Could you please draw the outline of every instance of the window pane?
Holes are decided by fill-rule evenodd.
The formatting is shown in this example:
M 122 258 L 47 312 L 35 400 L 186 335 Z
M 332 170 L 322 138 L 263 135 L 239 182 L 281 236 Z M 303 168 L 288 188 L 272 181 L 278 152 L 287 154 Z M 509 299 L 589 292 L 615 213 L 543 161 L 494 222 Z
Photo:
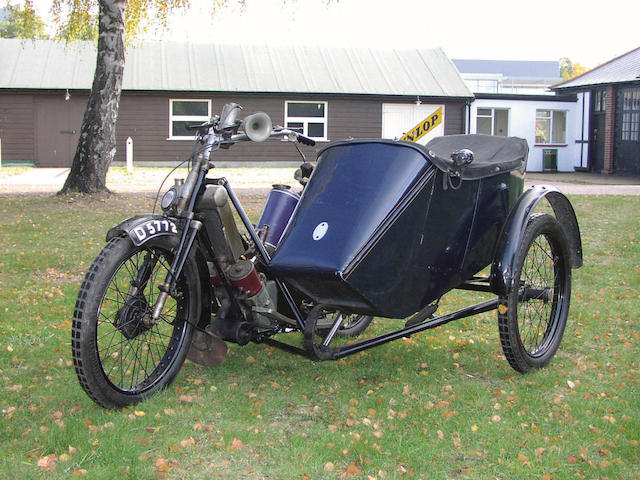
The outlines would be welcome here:
M 322 123 L 309 123 L 308 126 L 308 136 L 314 138 L 324 138 L 325 136 L 324 131 L 325 125 Z
M 491 118 L 483 117 L 478 117 L 477 120 L 477 132 L 478 134 L 482 134 L 491 135 Z
M 549 143 L 550 135 L 550 120 L 546 119 L 536 119 L 536 138 L 535 142 L 538 144 L 544 144 Z
M 194 137 L 195 131 L 187 129 L 187 126 L 196 124 L 199 122 L 191 121 L 172 121 L 172 136 L 174 137 L 179 136 Z
M 321 118 L 325 116 L 325 107 L 324 103 L 301 103 L 291 102 L 287 104 L 287 112 L 289 117 L 319 117 Z
M 553 128 L 552 143 L 557 143 L 561 144 L 566 142 L 566 112 L 562 111 L 553 111 Z
M 295 131 L 301 134 L 303 134 L 303 123 L 301 122 L 288 122 L 287 124 L 287 128 Z
M 550 118 L 551 116 L 551 111 L 549 110 L 536 110 L 536 114 L 537 118 Z
M 204 101 L 173 101 L 173 115 L 198 116 L 208 116 L 208 102 Z
M 482 108 L 478 108 L 477 113 L 478 116 L 491 116 L 491 109 Z
M 508 136 L 508 110 L 502 109 L 495 109 L 494 112 L 494 124 L 493 135 L 500 136 Z

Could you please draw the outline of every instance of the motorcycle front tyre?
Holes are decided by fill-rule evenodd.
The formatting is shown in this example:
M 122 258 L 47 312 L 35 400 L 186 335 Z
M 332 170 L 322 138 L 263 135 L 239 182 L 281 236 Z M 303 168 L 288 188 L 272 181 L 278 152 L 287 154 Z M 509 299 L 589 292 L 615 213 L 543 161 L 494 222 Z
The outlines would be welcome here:
M 176 289 L 168 297 L 157 322 L 150 322 L 150 315 L 160 291 L 158 287 L 164 283 L 173 258 L 173 251 L 179 240 L 171 236 L 161 236 L 136 247 L 128 237 L 122 236 L 110 240 L 90 267 L 81 286 L 74 311 L 71 342 L 74 365 L 80 384 L 91 399 L 105 408 L 116 409 L 137 403 L 169 385 L 177 375 L 184 361 L 190 345 L 193 329 L 198 320 L 200 288 L 196 267 L 192 258 L 188 259 L 178 280 Z

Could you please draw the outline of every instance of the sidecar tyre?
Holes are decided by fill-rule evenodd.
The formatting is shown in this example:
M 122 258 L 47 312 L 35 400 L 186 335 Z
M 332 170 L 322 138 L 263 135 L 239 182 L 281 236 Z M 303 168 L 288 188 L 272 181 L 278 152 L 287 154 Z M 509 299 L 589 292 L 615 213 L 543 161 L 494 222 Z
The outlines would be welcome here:
M 514 271 L 514 285 L 509 294 L 499 298 L 498 314 L 499 332 L 503 351 L 507 360 L 514 369 L 523 373 L 544 366 L 549 363 L 560 345 L 566 325 L 570 302 L 571 286 L 571 271 L 567 240 L 561 226 L 554 217 L 544 214 L 533 215 L 529 222 L 517 253 Z
M 128 237 L 116 237 L 107 244 L 88 270 L 80 290 L 73 316 L 72 337 L 72 352 L 75 367 L 81 386 L 94 401 L 105 408 L 116 409 L 137 403 L 170 384 L 178 373 L 189 349 L 194 324 L 198 316 L 200 287 L 193 260 L 188 260 L 178 281 L 176 293 L 168 298 L 157 323 L 151 324 L 147 319 L 159 293 L 158 285 L 164 282 L 173 257 L 172 250 L 177 244 L 177 238 L 160 236 L 136 248 Z M 132 295 L 134 283 L 143 287 Z M 152 265 L 143 276 L 143 265 Z M 158 260 L 149 262 L 153 258 Z
M 368 315 L 350 314 L 343 314 L 346 318 L 336 334 L 339 337 L 355 337 L 361 334 L 370 324 L 374 317 Z M 318 320 L 317 332 L 322 336 L 328 334 L 332 325 L 335 321 L 340 312 L 334 313 L 326 313 L 322 318 Z

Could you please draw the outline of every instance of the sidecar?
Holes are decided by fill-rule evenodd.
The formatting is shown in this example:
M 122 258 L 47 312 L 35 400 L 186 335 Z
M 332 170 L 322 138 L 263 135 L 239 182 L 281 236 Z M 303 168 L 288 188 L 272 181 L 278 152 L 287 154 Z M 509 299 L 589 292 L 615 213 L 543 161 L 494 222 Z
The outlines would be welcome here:
M 393 318 L 404 318 L 423 309 L 453 288 L 472 288 L 471 284 L 484 283 L 476 289 L 506 295 L 511 291 L 517 251 L 533 209 L 541 198 L 549 200 L 563 229 L 563 248 L 573 268 L 581 264 L 580 236 L 575 215 L 567 198 L 551 187 L 539 187 L 522 195 L 528 147 L 524 139 L 478 135 L 455 135 L 436 138 L 425 146 L 402 141 L 380 140 L 355 140 L 332 143 L 319 152 L 317 166 L 269 264 L 269 270 L 314 302 L 336 310 Z M 473 161 L 455 162 L 451 154 L 462 149 L 473 151 Z M 478 279 L 475 275 L 489 265 L 493 267 L 490 278 Z

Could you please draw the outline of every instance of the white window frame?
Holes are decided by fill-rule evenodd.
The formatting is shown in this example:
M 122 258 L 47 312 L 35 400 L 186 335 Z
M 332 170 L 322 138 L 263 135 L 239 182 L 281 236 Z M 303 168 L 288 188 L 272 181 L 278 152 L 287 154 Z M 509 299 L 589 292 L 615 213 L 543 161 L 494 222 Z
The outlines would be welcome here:
M 489 135 L 493 136 L 497 136 L 495 132 L 495 111 L 498 110 L 502 111 L 506 111 L 507 119 L 507 133 L 503 136 L 509 136 L 509 127 L 510 109 L 506 108 L 492 107 L 477 107 L 476 112 L 476 133 L 480 133 L 478 130 L 478 118 L 490 118 L 491 123 L 490 124 L 491 128 L 490 129 L 491 133 Z M 490 110 L 492 114 L 488 115 L 482 115 L 478 112 L 481 110 Z
M 289 122 L 302 123 L 303 125 L 303 130 L 302 134 L 317 141 L 328 141 L 328 102 L 324 101 L 288 100 L 285 103 L 284 108 L 285 128 L 289 128 L 288 126 Z M 298 117 L 288 116 L 288 106 L 293 103 L 324 104 L 324 117 Z M 308 134 L 308 127 L 309 123 L 324 123 L 324 137 L 313 137 Z
M 535 145 L 567 145 L 567 134 L 568 110 L 561 110 L 544 108 L 536 109 L 535 128 L 536 128 L 535 137 Z M 564 113 L 564 137 L 563 141 L 557 142 L 553 142 L 554 120 L 556 112 L 560 112 Z M 549 120 L 549 133 L 550 138 L 545 142 L 538 142 L 537 127 L 538 120 Z M 549 116 L 542 116 L 541 112 L 547 112 L 548 110 Z
M 186 99 L 180 98 L 173 98 L 169 100 L 169 133 L 168 140 L 194 140 L 196 134 L 189 136 L 173 136 L 173 121 L 185 121 L 192 122 L 194 125 L 208 121 L 211 117 L 212 102 L 211 99 L 196 99 L 190 98 Z M 207 102 L 207 116 L 185 115 L 173 115 L 173 108 L 174 102 Z

